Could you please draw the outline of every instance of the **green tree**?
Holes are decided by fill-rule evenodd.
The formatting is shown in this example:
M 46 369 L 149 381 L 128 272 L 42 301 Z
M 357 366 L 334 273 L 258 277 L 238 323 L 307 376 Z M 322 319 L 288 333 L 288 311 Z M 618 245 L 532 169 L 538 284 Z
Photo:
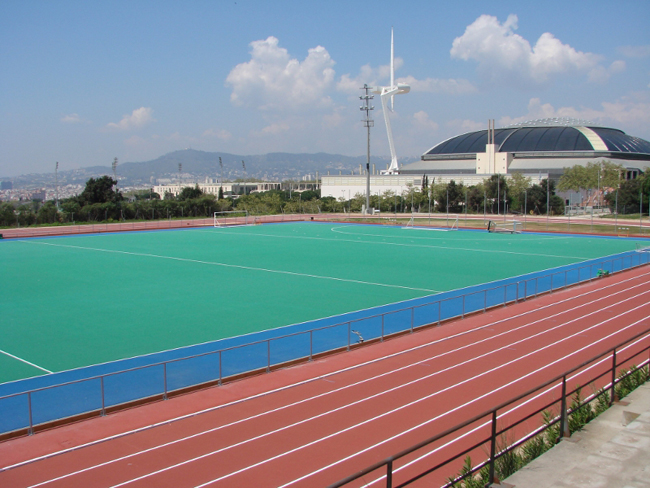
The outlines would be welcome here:
M 84 191 L 78 196 L 78 200 L 81 206 L 89 205 L 98 203 L 117 202 L 123 200 L 122 194 L 118 191 L 115 191 L 114 186 L 118 182 L 108 176 L 103 176 L 99 178 L 90 178 L 86 183 Z
M 645 182 L 645 178 L 641 177 L 633 180 L 624 180 L 618 189 L 618 199 L 617 196 L 617 190 L 610 192 L 605 196 L 605 200 L 612 211 L 618 211 L 619 214 L 624 214 L 639 213 L 639 205 Z M 648 208 L 648 200 L 649 196 L 646 192 L 643 196 L 643 212 L 646 212 Z
M 23 226 L 33 225 L 36 220 L 36 215 L 33 210 L 31 206 L 23 204 L 17 207 L 17 221 L 18 225 Z
M 468 212 L 483 213 L 485 196 L 483 183 L 472 186 L 468 188 Z
M 183 201 L 195 199 L 200 197 L 203 195 L 203 191 L 199 188 L 198 184 L 194 187 L 184 187 L 177 196 L 176 199 L 179 201 Z
M 10 202 L 4 202 L 0 204 L 0 226 L 7 227 L 15 225 L 17 221 L 17 219 L 14 207 Z
M 520 213 L 524 211 L 524 202 L 526 191 L 531 187 L 531 178 L 525 177 L 520 173 L 513 173 L 507 182 L 512 199 L 511 208 L 515 209 L 519 209 Z
M 505 176 L 500 174 L 494 174 L 488 179 L 484 183 L 489 213 L 496 213 L 504 210 L 504 195 L 505 197 L 505 202 L 509 208 L 512 202 L 512 198 L 508 186 L 507 181 Z
M 577 192 L 591 188 L 594 179 L 591 174 L 591 169 L 581 165 L 576 165 L 572 167 L 565 167 L 564 172 L 558 183 L 558 189 L 564 192 L 573 190 Z
M 49 201 L 40 207 L 37 213 L 36 223 L 43 224 L 54 223 L 58 222 L 58 212 L 56 207 L 53 201 Z

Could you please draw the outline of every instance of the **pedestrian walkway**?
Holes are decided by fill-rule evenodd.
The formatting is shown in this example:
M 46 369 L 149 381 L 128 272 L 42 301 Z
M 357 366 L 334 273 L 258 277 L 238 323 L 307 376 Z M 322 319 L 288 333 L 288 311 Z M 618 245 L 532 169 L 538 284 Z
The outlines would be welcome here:
M 604 487 L 611 488 L 650 488 L 650 382 L 646 383 L 604 412 L 578 432 L 532 462 L 504 481 L 502 486 L 545 488 L 557 487 L 586 488 Z

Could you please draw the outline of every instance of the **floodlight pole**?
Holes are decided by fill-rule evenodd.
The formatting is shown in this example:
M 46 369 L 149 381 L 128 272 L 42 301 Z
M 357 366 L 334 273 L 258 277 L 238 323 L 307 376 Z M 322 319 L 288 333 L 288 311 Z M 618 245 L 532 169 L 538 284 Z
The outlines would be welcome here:
M 371 87 L 365 84 L 361 89 L 365 91 L 364 95 L 359 97 L 363 104 L 360 108 L 361 111 L 365 111 L 365 118 L 363 121 L 364 125 L 367 129 L 367 159 L 366 170 L 367 174 L 366 183 L 366 214 L 368 214 L 370 207 L 370 128 L 374 126 L 374 122 L 370 117 L 370 111 L 375 108 L 369 104 L 369 100 L 373 100 L 374 96 L 370 94 Z

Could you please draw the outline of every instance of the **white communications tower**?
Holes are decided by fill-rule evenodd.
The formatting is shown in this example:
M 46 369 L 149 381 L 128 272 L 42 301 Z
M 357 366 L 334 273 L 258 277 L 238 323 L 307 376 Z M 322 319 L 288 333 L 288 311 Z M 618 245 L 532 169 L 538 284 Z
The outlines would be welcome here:
M 399 169 L 396 153 L 393 140 L 388 107 L 388 99 L 390 96 L 390 111 L 394 111 L 394 96 L 410 92 L 410 85 L 401 83 L 395 84 L 394 77 L 394 51 L 393 30 L 391 27 L 391 48 L 390 71 L 390 86 L 377 86 L 372 88 L 372 93 L 380 94 L 383 112 L 386 125 L 390 151 L 391 155 L 391 162 L 388 170 L 381 171 L 381 174 L 399 174 Z

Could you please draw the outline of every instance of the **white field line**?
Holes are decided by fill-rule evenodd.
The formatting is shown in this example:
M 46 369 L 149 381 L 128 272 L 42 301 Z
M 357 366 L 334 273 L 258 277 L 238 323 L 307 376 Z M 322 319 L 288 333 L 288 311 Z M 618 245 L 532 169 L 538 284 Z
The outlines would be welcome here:
M 468 331 L 461 332 L 441 339 L 437 339 L 405 350 L 315 377 L 241 399 L 167 420 L 159 422 L 77 446 L 65 449 L 1 468 L 0 472 L 80 449 L 119 438 L 145 431 L 164 425 L 182 420 L 272 394 L 340 374 L 395 357 L 399 356 L 462 336 L 525 316 L 580 298 L 596 293 L 604 289 L 610 288 L 650 275 L 649 272 L 644 274 L 605 286 L 601 289 L 589 291 L 533 310 L 495 321 Z M 546 317 L 545 319 L 554 317 L 562 314 L 591 304 L 601 300 L 598 299 Z M 538 322 L 540 320 L 500 333 L 492 338 L 511 333 Z M 628 288 L 611 293 L 610 297 L 626 292 L 644 285 L 646 283 L 641 283 Z M 392 371 L 395 372 L 444 355 L 444 354 L 428 358 Z M 361 381 L 351 386 L 382 377 L 388 373 L 384 373 Z M 309 401 L 309 397 L 289 406 Z M 471 344 L 477 344 L 488 339 L 484 339 Z M 311 398 L 317 398 L 324 395 L 320 394 Z M 207 433 L 217 429 L 211 429 Z M 468 346 L 463 346 L 457 350 Z M 275 410 L 280 410 L 286 406 Z
M 475 357 L 469 360 L 435 372 L 431 374 L 372 395 L 357 401 L 347 404 L 300 421 L 262 434 L 182 462 L 144 475 L 113 486 L 115 488 L 129 484 L 175 468 L 225 451 L 274 434 L 325 416 L 330 414 L 375 398 L 385 394 L 416 383 L 443 373 L 462 365 L 467 364 L 505 349 L 510 346 L 518 344 L 542 335 L 593 314 L 597 312 L 595 311 L 589 314 L 556 326 L 497 349 Z M 579 331 L 579 332 L 545 347 L 504 364 L 457 384 L 414 401 L 410 403 L 360 423 L 355 426 L 349 427 L 341 431 L 312 442 L 305 445 L 261 462 L 250 467 L 265 463 L 301 449 L 343 432 L 347 431 L 354 427 L 363 425 L 371 421 L 385 416 L 449 390 L 477 378 L 513 363 L 536 352 L 542 351 L 547 348 L 584 332 L 584 330 Z M 585 330 L 588 330 L 609 321 L 627 314 L 645 305 L 634 308 L 589 328 Z M 251 468 L 247 467 L 218 479 L 210 482 L 210 483 L 224 479 Z M 628 298 L 623 301 L 631 300 L 645 294 L 650 293 L 650 289 L 633 297 Z M 464 346 L 454 351 L 450 351 L 437 357 L 453 353 L 468 346 Z M 606 309 L 621 303 L 609 305 L 598 311 L 599 312 Z M 34 487 L 46 484 L 54 480 L 49 480 L 37 485 L 33 485 Z M 79 473 L 71 473 L 57 479 L 65 478 Z M 174 444 L 182 440 L 176 440 L 167 444 L 169 445 Z M 90 467 L 81 471 L 87 471 L 96 467 Z M 150 451 L 163 446 L 158 446 L 147 451 Z M 297 403 L 302 403 L 306 400 L 303 400 Z M 280 409 L 289 408 L 285 406 Z M 110 462 L 102 464 L 104 465 L 109 464 Z M 218 428 L 211 430 L 220 430 Z M 131 457 L 132 455 L 124 457 Z M 223 426 L 219 428 L 227 427 Z
M 596 344 L 632 327 L 643 321 L 648 319 L 650 315 L 646 316 L 594 342 L 553 361 L 512 381 L 463 404 L 406 430 L 381 441 L 337 461 L 305 475 L 279 487 L 284 488 L 310 477 L 368 451 L 380 446 L 448 415 L 453 412 L 491 395 L 495 392 L 510 386 L 524 379 L 589 348 Z M 642 304 L 617 316 L 610 318 L 584 330 L 536 350 L 521 357 L 461 382 L 462 384 L 513 363 L 528 356 L 535 354 L 568 339 L 579 335 L 587 331 L 642 307 L 648 304 Z M 304 446 L 292 450 L 233 473 L 211 481 L 198 487 L 202 487 L 251 468 L 278 458 L 341 433 L 385 415 L 381 415 L 312 442 Z M 405 408 L 409 404 L 399 408 Z
M 565 259 L 581 259 L 579 260 L 591 259 L 581 256 L 571 256 L 535 253 L 517 252 L 513 251 L 493 250 L 470 248 L 455 246 L 421 245 L 377 242 L 377 244 L 388 244 L 396 246 L 411 247 L 425 248 L 440 249 L 457 250 L 482 253 L 503 254 L 514 255 L 547 257 Z M 352 234 L 340 231 L 335 228 L 331 228 L 333 232 L 348 235 L 356 235 L 388 238 L 393 236 L 376 235 L 363 233 L 359 234 Z M 414 239 L 418 237 L 410 237 L 410 239 Z
M 357 244 L 371 245 L 391 246 L 413 248 L 436 249 L 463 250 L 471 252 L 503 254 L 546 257 L 565 259 L 575 259 L 584 260 L 593 258 L 578 256 L 569 256 L 538 253 L 531 253 L 508 251 L 479 249 L 477 248 L 466 248 L 450 246 L 427 245 L 421 244 L 392 242 L 371 240 L 360 240 L 360 237 L 376 237 L 386 239 L 413 239 L 429 241 L 441 238 L 421 237 L 415 236 L 411 234 L 403 236 L 395 235 L 344 232 L 338 229 L 347 229 L 351 226 L 337 226 L 330 229 L 334 233 L 350 236 L 359 236 L 357 240 L 351 239 L 335 239 L 323 237 L 305 236 L 280 236 L 272 234 L 252 233 L 240 233 L 221 231 L 218 234 L 225 234 L 251 237 L 252 236 L 268 237 L 282 239 L 289 239 L 314 240 L 336 242 L 345 242 Z
M 440 293 L 436 290 L 383 283 L 372 282 L 311 274 L 247 266 L 210 261 L 206 261 L 147 253 L 143 253 L 78 246 L 57 244 L 38 241 L 30 241 L 22 240 L 18 242 L 76 249 L 135 256 L 171 260 L 181 262 L 186 262 L 196 264 L 201 264 L 254 271 L 318 279 L 366 285 L 426 292 L 429 293 Z
M 49 370 L 35 364 L 29 361 L 14 355 L 6 351 L 0 349 L 0 353 L 19 361 L 50 374 L 54 373 L 53 372 Z

